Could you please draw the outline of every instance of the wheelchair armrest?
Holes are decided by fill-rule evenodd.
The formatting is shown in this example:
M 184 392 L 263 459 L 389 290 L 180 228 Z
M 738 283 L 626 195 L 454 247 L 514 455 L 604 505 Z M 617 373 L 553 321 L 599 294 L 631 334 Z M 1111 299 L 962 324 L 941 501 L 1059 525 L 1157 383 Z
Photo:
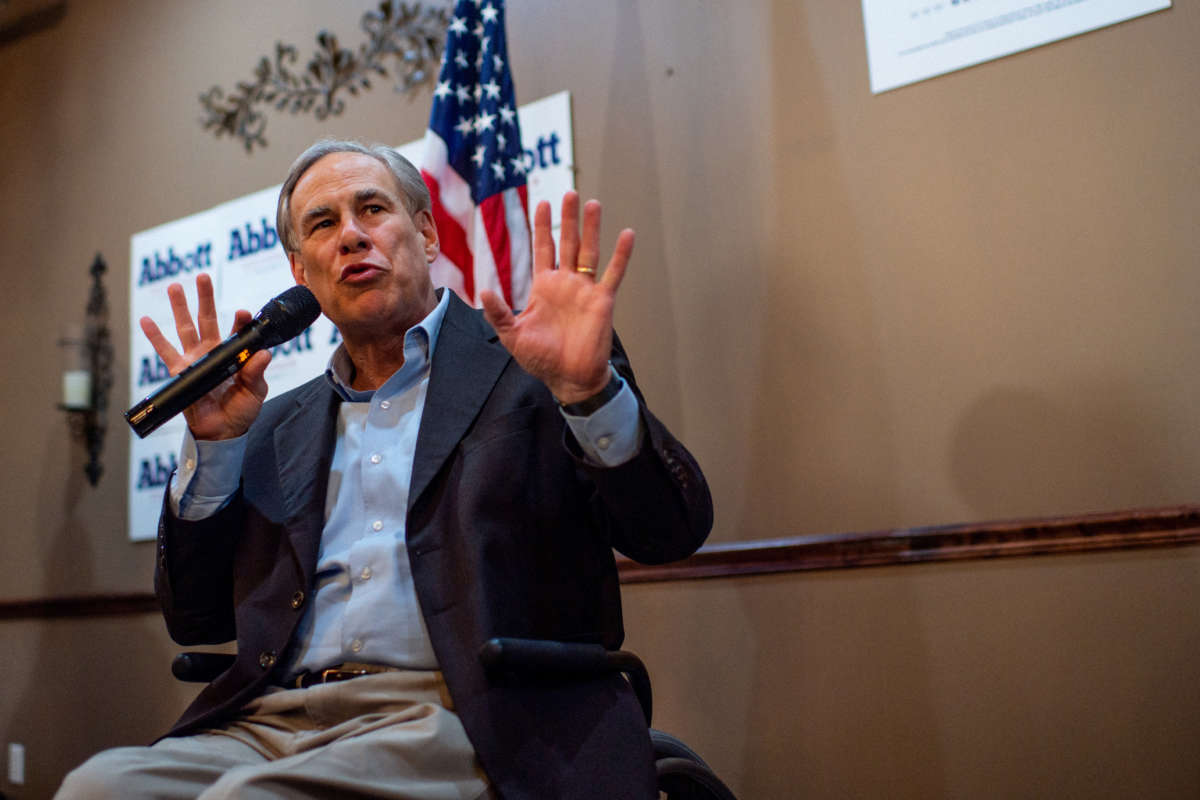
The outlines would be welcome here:
M 487 670 L 507 670 L 515 672 L 540 672 L 578 676 L 596 676 L 621 672 L 626 675 L 641 706 L 648 726 L 652 717 L 652 693 L 647 670 L 639 658 L 628 651 L 610 651 L 598 644 L 560 642 L 556 641 L 509 638 L 490 638 L 480 649 L 479 658 Z
M 208 683 L 232 666 L 236 658 L 235 654 L 207 652 L 181 652 L 174 657 L 171 668 L 174 676 L 180 681 Z

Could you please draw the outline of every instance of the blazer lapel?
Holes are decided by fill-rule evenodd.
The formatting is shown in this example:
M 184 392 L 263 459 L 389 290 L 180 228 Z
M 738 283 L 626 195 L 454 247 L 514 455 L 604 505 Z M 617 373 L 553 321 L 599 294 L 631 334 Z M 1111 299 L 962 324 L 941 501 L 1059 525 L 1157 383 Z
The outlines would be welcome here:
M 416 444 L 408 504 L 410 511 L 416 500 L 427 488 L 439 469 L 477 415 L 510 358 L 492 329 L 481 316 L 452 293 L 434 353 L 425 406 Z
M 294 410 L 277 424 L 273 434 L 280 485 L 289 535 L 301 558 L 301 564 L 315 563 L 316 551 L 324 521 L 324 507 L 336 431 L 335 419 L 339 399 L 322 375 L 294 396 Z

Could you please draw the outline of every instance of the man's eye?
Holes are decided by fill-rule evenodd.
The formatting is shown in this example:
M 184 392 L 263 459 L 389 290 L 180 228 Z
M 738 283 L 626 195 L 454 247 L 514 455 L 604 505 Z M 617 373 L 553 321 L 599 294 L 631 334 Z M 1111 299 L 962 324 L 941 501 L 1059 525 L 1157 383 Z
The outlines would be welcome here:
M 384 207 L 380 205 L 376 204 L 366 206 L 366 211 L 369 213 L 378 213 L 383 211 Z

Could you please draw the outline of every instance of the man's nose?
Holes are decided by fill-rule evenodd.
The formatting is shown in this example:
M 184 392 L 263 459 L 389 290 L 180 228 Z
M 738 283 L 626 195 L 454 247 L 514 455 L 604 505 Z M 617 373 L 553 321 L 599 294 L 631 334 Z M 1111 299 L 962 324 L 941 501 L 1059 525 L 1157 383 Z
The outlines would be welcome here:
M 353 218 L 349 218 L 341 227 L 339 238 L 339 250 L 344 255 L 366 248 L 370 245 L 366 234 Z

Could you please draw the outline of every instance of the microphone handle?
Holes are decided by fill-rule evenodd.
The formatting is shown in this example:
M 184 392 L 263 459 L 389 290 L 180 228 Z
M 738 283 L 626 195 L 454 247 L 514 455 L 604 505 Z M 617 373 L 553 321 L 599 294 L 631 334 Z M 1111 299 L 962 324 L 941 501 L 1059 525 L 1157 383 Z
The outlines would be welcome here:
M 252 355 L 263 347 L 263 327 L 258 320 L 254 320 L 190 365 L 160 389 L 125 412 L 125 418 L 139 438 L 144 438 L 239 370 Z

